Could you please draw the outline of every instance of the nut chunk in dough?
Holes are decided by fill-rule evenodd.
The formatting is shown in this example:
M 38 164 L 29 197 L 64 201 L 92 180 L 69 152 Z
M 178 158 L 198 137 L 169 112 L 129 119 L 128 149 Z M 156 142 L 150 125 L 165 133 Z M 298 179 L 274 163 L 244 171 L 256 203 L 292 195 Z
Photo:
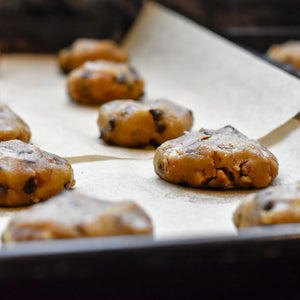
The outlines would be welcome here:
M 290 223 L 300 223 L 300 182 L 297 183 L 286 185 L 270 187 L 255 194 L 249 196 L 245 199 L 241 203 L 236 210 L 233 217 L 234 222 L 237 227 L 246 227 L 262 225 L 270 225 Z
M 72 192 L 65 192 L 44 203 L 41 203 L 17 215 L 9 224 L 3 235 L 3 241 L 43 240 L 51 239 L 68 238 L 107 236 L 138 234 L 152 234 L 152 224 L 148 215 L 134 202 L 126 201 L 114 203 L 114 202 L 103 201 L 95 198 Z
M 93 61 L 99 59 L 110 61 L 121 62 L 126 62 L 128 58 L 127 54 L 118 44 L 111 40 L 101 40 L 82 38 L 74 41 L 72 45 L 59 51 L 58 58 L 60 67 L 63 72 L 68 73 L 82 64 L 87 61 Z
M 202 129 L 198 132 L 188 133 L 176 139 L 165 142 L 156 150 L 154 158 L 154 165 L 155 171 L 161 178 L 174 183 L 187 185 L 192 187 L 229 189 L 236 188 L 260 188 L 268 186 L 278 174 L 278 162 L 274 155 L 262 144 L 258 141 L 250 139 L 235 129 L 231 126 L 226 126 L 218 130 L 212 130 Z
M 128 147 L 143 147 L 147 145 L 152 145 L 156 147 L 167 140 L 181 136 L 186 131 L 190 130 L 193 123 L 193 117 L 191 111 L 170 101 L 161 99 L 154 101 L 146 101 L 118 100 L 112 101 L 101 106 L 99 110 L 98 123 L 102 139 L 108 143 Z
M 48 199 L 66 188 L 71 188 L 75 183 L 73 175 L 73 170 L 68 161 L 50 153 L 43 151 L 36 146 L 17 140 L 0 142 L 0 206 L 7 206 L 7 207 L 28 205 L 34 203 Z
M 10 140 L 17 139 L 21 140 L 25 142 L 29 142 L 31 135 L 30 129 L 28 125 L 16 114 L 11 110 L 9 106 L 5 105 L 0 105 L 0 141 L 6 141 Z
M 144 87 L 144 82 L 133 67 L 125 63 L 118 63 L 101 60 L 89 61 L 72 71 L 69 75 L 67 81 L 67 89 L 71 99 L 81 104 L 90 105 L 100 105 L 111 100 L 122 99 L 138 99 L 142 96 Z

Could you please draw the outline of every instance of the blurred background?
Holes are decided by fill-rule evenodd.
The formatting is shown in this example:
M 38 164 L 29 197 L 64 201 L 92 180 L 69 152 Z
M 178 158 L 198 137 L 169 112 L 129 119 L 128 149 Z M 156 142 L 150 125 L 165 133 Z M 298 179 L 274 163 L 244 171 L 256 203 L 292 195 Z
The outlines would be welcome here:
M 124 36 L 137 15 L 142 5 L 143 0 L 32 0 L 0 0 L 0 49 L 4 52 L 39 52 L 52 53 L 68 45 L 77 37 L 111 38 L 119 42 Z M 289 39 L 300 39 L 300 1 L 291 0 L 160 0 L 158 2 L 215 31 L 220 34 L 241 45 L 264 53 L 271 44 L 285 41 Z

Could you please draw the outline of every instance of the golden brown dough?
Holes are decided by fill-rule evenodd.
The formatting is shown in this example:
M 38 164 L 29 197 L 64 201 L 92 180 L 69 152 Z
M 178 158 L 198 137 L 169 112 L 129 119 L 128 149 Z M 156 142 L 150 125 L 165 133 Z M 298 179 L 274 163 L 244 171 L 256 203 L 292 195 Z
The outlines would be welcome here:
M 72 45 L 59 51 L 58 57 L 60 68 L 64 71 L 62 72 L 68 73 L 82 64 L 87 61 L 93 61 L 99 59 L 110 61 L 121 62 L 126 62 L 128 58 L 127 53 L 117 44 L 111 40 L 101 40 L 82 38 L 74 41 Z
M 18 140 L 12 140 L 0 143 L 0 206 L 20 206 L 27 205 L 48 199 L 66 188 L 72 187 L 75 183 L 72 166 L 66 160 L 50 153 L 43 151 L 36 146 L 31 145 Z
M 67 80 L 67 89 L 70 96 L 73 100 L 81 104 L 90 105 L 100 105 L 108 101 L 118 99 L 138 99 L 143 95 L 144 82 L 133 67 L 125 63 L 114 63 L 101 60 L 98 60 L 93 62 L 87 62 L 70 73 Z
M 279 61 L 293 65 L 298 68 L 300 68 L 300 41 L 287 41 L 286 43 L 280 44 L 272 45 L 269 50 L 268 49 L 267 55 Z
M 9 106 L 3 104 L 1 105 L 0 106 L 0 141 L 6 141 L 10 140 L 17 139 L 21 140 L 25 142 L 29 142 L 31 137 L 31 134 L 29 126 L 16 114 L 11 110 Z
M 72 192 L 66 192 L 56 196 L 45 203 L 41 203 L 19 214 L 10 222 L 3 235 L 3 241 L 13 241 L 40 240 L 67 238 L 90 237 L 136 234 L 151 234 L 153 230 L 151 221 L 148 215 L 136 204 L 130 201 L 116 202 L 118 203 L 104 201 Z
M 115 100 L 102 105 L 99 110 L 98 123 L 102 139 L 108 143 L 129 147 L 143 147 L 147 145 L 152 145 L 156 147 L 165 141 L 171 139 L 181 136 L 185 131 L 190 130 L 193 123 L 193 117 L 191 111 L 168 100 L 159 99 L 160 100 L 153 101 Z
M 261 225 L 269 225 L 291 223 L 296 223 L 300 222 L 300 182 L 292 184 L 279 186 L 274 186 L 247 197 L 238 207 L 234 213 L 233 219 L 236 226 L 239 227 L 247 227 Z
M 278 162 L 274 155 L 263 145 L 258 141 L 249 139 L 231 126 L 226 126 L 218 130 L 212 130 L 202 129 L 198 132 L 188 133 L 176 139 L 165 142 L 161 146 L 157 148 L 154 157 L 154 166 L 156 174 L 166 180 L 178 184 L 182 184 L 195 187 L 204 188 L 218 188 L 222 189 L 243 188 L 260 188 L 268 186 L 278 174 Z

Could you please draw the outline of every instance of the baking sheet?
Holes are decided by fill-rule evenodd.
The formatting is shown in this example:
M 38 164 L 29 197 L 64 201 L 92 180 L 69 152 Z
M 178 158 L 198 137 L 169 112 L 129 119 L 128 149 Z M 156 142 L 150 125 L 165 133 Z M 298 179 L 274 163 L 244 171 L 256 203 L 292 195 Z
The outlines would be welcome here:
M 1 101 L 10 105 L 30 126 L 33 134 L 32 142 L 45 150 L 68 158 L 73 165 L 77 182 L 75 190 L 113 201 L 128 199 L 134 200 L 144 207 L 153 220 L 155 230 L 154 239 L 158 240 L 227 235 L 237 235 L 231 219 L 234 209 L 245 196 L 256 191 L 207 191 L 178 186 L 161 180 L 155 175 L 152 164 L 153 150 L 142 150 L 107 146 L 98 139 L 97 116 L 97 108 L 79 106 L 69 100 L 65 90 L 66 77 L 58 71 L 56 57 L 52 55 L 15 55 L 2 55 L 0 78 L 0 93 Z M 196 120 L 194 129 L 202 127 L 217 128 L 227 124 L 232 124 L 251 137 L 260 138 L 278 158 L 280 166 L 279 175 L 273 185 L 291 182 L 300 178 L 300 162 L 298 158 L 300 146 L 300 121 L 292 117 L 299 111 L 299 81 L 275 68 L 201 27 L 153 3 L 148 3 L 144 8 L 138 21 L 125 41 L 125 47 L 130 51 L 132 61 L 143 74 L 147 84 L 147 96 L 152 97 L 167 97 L 192 109 Z M 0 234 L 5 227 L 10 218 L 21 209 L 1 209 L 0 211 Z

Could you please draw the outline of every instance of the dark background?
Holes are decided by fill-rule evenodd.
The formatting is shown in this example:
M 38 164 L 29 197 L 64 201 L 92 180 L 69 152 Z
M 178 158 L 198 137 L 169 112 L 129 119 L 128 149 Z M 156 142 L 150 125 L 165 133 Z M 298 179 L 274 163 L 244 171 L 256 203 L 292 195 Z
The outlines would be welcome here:
M 0 48 L 4 52 L 55 52 L 59 49 L 69 44 L 77 37 L 110 38 L 120 41 L 136 17 L 142 4 L 142 0 L 83 0 L 79 1 L 67 0 L 0 0 Z M 300 1 L 290 0 L 159 0 L 158 2 L 170 8 L 244 46 L 260 51 L 265 52 L 271 43 L 300 38 Z

